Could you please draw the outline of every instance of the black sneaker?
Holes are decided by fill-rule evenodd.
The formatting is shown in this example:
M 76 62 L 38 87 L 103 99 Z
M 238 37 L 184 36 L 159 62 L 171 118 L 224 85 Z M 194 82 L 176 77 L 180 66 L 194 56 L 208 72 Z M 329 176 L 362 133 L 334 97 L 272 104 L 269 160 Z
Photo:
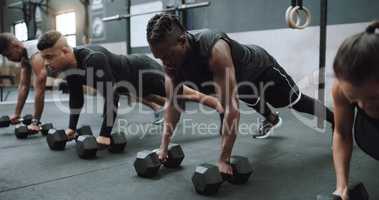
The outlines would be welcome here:
M 278 113 L 275 113 L 276 118 L 275 118 L 274 122 L 272 122 L 266 119 L 264 120 L 260 120 L 260 122 L 259 126 L 257 130 L 257 134 L 253 135 L 253 138 L 258 139 L 263 139 L 268 137 L 272 134 L 273 130 L 281 126 L 282 122 L 282 120 L 279 116 Z

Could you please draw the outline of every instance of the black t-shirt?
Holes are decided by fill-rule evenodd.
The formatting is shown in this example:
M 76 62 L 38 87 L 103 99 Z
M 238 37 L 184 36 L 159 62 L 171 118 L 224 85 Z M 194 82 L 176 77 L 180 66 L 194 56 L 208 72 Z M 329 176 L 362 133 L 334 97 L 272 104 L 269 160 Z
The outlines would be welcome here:
M 96 89 L 104 98 L 103 118 L 104 118 L 100 132 L 102 134 L 110 134 L 116 118 L 118 102 L 120 93 L 129 93 L 122 88 L 117 87 L 117 90 L 114 90 L 123 80 L 133 86 L 138 93 L 138 74 L 143 69 L 147 69 L 162 70 L 159 64 L 152 59 L 145 55 L 140 54 L 124 56 L 125 55 L 117 55 L 112 53 L 103 47 L 96 45 L 90 45 L 74 48 L 74 53 L 77 63 L 77 68 L 72 69 L 65 71 L 65 78 L 67 82 L 69 90 L 69 101 L 70 113 L 69 128 L 74 129 L 75 131 L 78 122 L 80 113 L 84 103 L 83 92 L 83 86 L 85 85 Z
M 229 38 L 225 33 L 211 30 L 206 30 L 193 34 L 187 33 L 187 37 L 191 48 L 190 51 L 186 57 L 183 65 L 178 67 L 175 71 L 166 71 L 177 84 L 181 82 L 188 81 L 195 83 L 199 90 L 205 93 L 210 93 L 214 92 L 214 88 L 209 84 L 204 85 L 205 82 L 213 81 L 213 75 L 209 68 L 209 63 L 211 56 L 212 50 L 217 41 L 222 40 L 226 41 L 230 46 L 233 62 L 235 66 L 235 72 L 237 83 L 245 81 L 256 82 L 259 77 L 268 67 L 272 67 L 276 61 L 261 47 L 254 45 L 249 46 L 241 44 L 236 41 Z

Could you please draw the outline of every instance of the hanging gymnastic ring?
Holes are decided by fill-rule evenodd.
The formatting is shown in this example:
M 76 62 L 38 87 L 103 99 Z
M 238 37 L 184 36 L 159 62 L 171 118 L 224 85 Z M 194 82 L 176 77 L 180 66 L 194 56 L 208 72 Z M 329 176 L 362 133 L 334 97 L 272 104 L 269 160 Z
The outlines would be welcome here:
M 305 7 L 295 6 L 297 7 L 295 7 L 289 11 L 288 20 L 290 27 L 293 27 L 297 29 L 303 29 L 310 25 L 311 19 L 311 14 L 309 10 Z M 298 19 L 302 17 L 301 16 L 300 13 L 303 12 L 305 16 L 305 21 L 303 25 L 298 24 L 300 20 Z M 295 19 L 296 17 L 296 21 L 295 23 Z

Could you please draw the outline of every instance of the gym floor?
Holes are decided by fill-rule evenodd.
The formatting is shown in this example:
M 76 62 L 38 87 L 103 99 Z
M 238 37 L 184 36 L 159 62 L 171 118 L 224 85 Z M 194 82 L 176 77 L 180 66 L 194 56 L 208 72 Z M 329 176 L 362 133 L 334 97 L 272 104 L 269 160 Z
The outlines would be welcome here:
M 112 154 L 106 151 L 98 153 L 97 159 L 83 160 L 76 155 L 74 142 L 68 143 L 65 151 L 56 152 L 49 150 L 45 138 L 40 135 L 32 136 L 25 140 L 17 140 L 13 133 L 13 127 L 0 129 L 0 200 L 17 199 L 59 200 L 68 199 L 113 199 L 157 199 L 234 199 L 277 200 L 316 199 L 317 193 L 329 193 L 333 191 L 335 186 L 335 178 L 332 162 L 330 127 L 327 127 L 327 133 L 321 133 L 304 125 L 289 110 L 280 110 L 284 125 L 275 131 L 273 136 L 267 139 L 257 140 L 252 139 L 251 135 L 243 134 L 239 135 L 233 151 L 233 155 L 240 155 L 248 157 L 255 171 L 246 185 L 240 186 L 234 186 L 226 183 L 222 185 L 217 195 L 210 197 L 204 197 L 197 194 L 192 187 L 191 177 L 196 165 L 205 162 L 215 163 L 219 153 L 219 138 L 217 130 L 210 134 L 202 134 L 192 130 L 183 120 L 192 120 L 188 123 L 219 123 L 218 114 L 185 113 L 173 142 L 181 144 L 186 156 L 180 170 L 172 170 L 162 169 L 159 176 L 153 179 L 138 178 L 132 165 L 137 152 L 146 149 L 150 150 L 159 147 L 160 141 L 160 129 L 149 124 L 153 117 L 152 112 L 145 108 L 146 114 L 134 109 L 129 113 L 118 117 L 128 121 L 129 130 L 136 131 L 139 126 L 149 130 L 145 136 L 142 129 L 137 134 L 127 133 L 128 143 L 126 151 L 121 154 Z M 379 185 L 379 180 L 376 175 L 379 166 L 379 162 L 372 159 L 355 146 L 354 150 L 351 168 L 352 180 L 363 181 L 372 199 L 379 199 L 379 191 L 375 186 Z M 45 110 L 42 121 L 53 123 L 56 128 L 66 128 L 68 121 L 68 115 L 62 112 L 54 102 L 45 103 Z M 79 124 L 90 124 L 96 136 L 102 121 L 101 114 L 82 114 Z M 249 115 L 242 114 L 241 123 L 255 123 L 258 115 L 254 113 Z M 13 113 L 14 105 L 1 106 L 0 111 L 3 115 Z M 26 104 L 24 114 L 33 111 L 33 104 Z M 198 108 L 197 104 L 187 102 L 187 108 Z M 126 100 L 121 98 L 121 107 L 127 107 Z M 242 109 L 248 110 L 247 106 L 241 105 Z M 92 104 L 87 104 L 86 108 L 90 109 Z M 68 106 L 66 101 L 62 106 Z

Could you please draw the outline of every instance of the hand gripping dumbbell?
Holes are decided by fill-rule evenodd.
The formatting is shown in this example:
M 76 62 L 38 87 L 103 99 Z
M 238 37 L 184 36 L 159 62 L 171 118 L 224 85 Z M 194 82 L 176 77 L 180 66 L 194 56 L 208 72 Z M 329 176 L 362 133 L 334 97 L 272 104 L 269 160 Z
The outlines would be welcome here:
M 92 136 L 92 132 L 89 126 L 85 126 L 87 127 L 84 127 L 84 134 L 83 131 L 83 126 L 78 132 L 79 136 L 76 141 L 76 147 L 77 153 L 79 157 L 85 159 L 92 158 L 96 157 L 96 153 L 99 149 L 97 143 L 96 138 Z M 123 152 L 127 144 L 127 140 L 124 133 L 120 132 L 121 133 L 112 133 L 110 139 L 111 139 L 111 143 L 108 149 L 109 152 L 114 153 L 119 153 Z M 91 136 L 88 135 L 90 134 Z
M 19 119 L 19 123 L 24 123 L 22 124 L 17 124 L 14 131 L 15 135 L 18 139 L 24 139 L 31 135 L 38 133 L 30 130 L 26 127 L 32 123 L 33 117 L 32 115 L 25 115 L 23 118 Z M 10 120 L 11 119 L 7 116 L 4 116 L 0 117 L 0 127 L 8 127 L 11 125 Z M 42 125 L 40 131 L 43 136 L 46 136 L 49 130 L 53 128 L 53 126 L 51 123 L 47 123 Z
M 77 135 L 75 139 L 76 143 L 76 149 L 77 153 L 80 158 L 91 158 L 95 157 L 98 150 L 98 147 L 96 139 L 93 135 L 93 133 L 90 126 L 83 126 L 77 130 Z M 51 131 L 47 137 L 47 141 L 50 149 L 55 150 L 64 150 L 66 144 L 69 140 L 66 135 L 64 130 L 55 130 Z M 111 144 L 108 150 L 113 153 L 120 153 L 125 149 L 127 142 L 126 138 L 124 133 L 111 133 Z
M 231 176 L 220 173 L 218 167 L 215 165 L 207 163 L 203 163 L 196 167 L 195 171 L 192 177 L 192 182 L 196 192 L 203 195 L 211 195 L 217 193 L 217 192 L 224 181 L 227 181 L 232 184 L 241 185 L 246 183 L 253 172 L 252 166 L 246 157 L 238 156 L 232 156 L 230 160 L 230 164 L 233 171 L 233 175 Z
M 0 128 L 7 127 L 9 127 L 11 125 L 11 121 L 9 116 L 4 116 L 0 117 Z M 24 116 L 18 120 L 18 123 L 23 123 L 25 125 L 30 125 L 32 122 L 33 116 L 29 114 Z
M 37 132 L 32 131 L 27 128 L 27 125 L 16 125 L 15 132 L 15 136 L 19 139 L 24 139 L 28 137 L 29 135 L 33 135 L 39 132 Z M 48 123 L 41 125 L 40 131 L 38 131 L 44 136 L 46 136 L 47 135 L 49 130 L 54 128 L 52 123 Z
M 95 137 L 93 136 L 91 128 L 88 126 L 83 126 L 77 130 L 77 134 L 75 138 L 74 139 L 76 142 L 76 149 L 79 157 L 82 158 L 89 158 L 94 157 L 96 156 L 97 148 L 97 142 Z M 65 133 L 65 130 L 60 129 L 62 130 L 51 129 L 48 133 L 47 137 L 46 138 L 49 148 L 52 150 L 60 151 L 65 149 L 66 143 L 72 140 L 73 139 L 69 139 Z
M 157 175 L 161 165 L 165 166 L 167 168 L 179 168 L 185 156 L 183 151 L 180 145 L 178 144 L 170 144 L 168 147 L 168 156 L 167 161 L 163 162 L 162 163 L 159 159 L 158 152 L 159 154 L 159 149 L 158 149 L 151 151 L 145 150 L 137 153 L 137 155 L 136 159 L 134 163 L 134 167 L 136 171 L 138 176 L 147 178 L 151 178 Z
M 350 200 L 368 200 L 369 198 L 369 197 L 368 193 L 363 183 L 359 182 L 358 182 L 350 185 L 348 189 L 348 195 Z M 317 200 L 342 200 L 342 198 L 340 196 L 332 194 L 328 194 L 330 195 L 319 195 L 317 196 Z

